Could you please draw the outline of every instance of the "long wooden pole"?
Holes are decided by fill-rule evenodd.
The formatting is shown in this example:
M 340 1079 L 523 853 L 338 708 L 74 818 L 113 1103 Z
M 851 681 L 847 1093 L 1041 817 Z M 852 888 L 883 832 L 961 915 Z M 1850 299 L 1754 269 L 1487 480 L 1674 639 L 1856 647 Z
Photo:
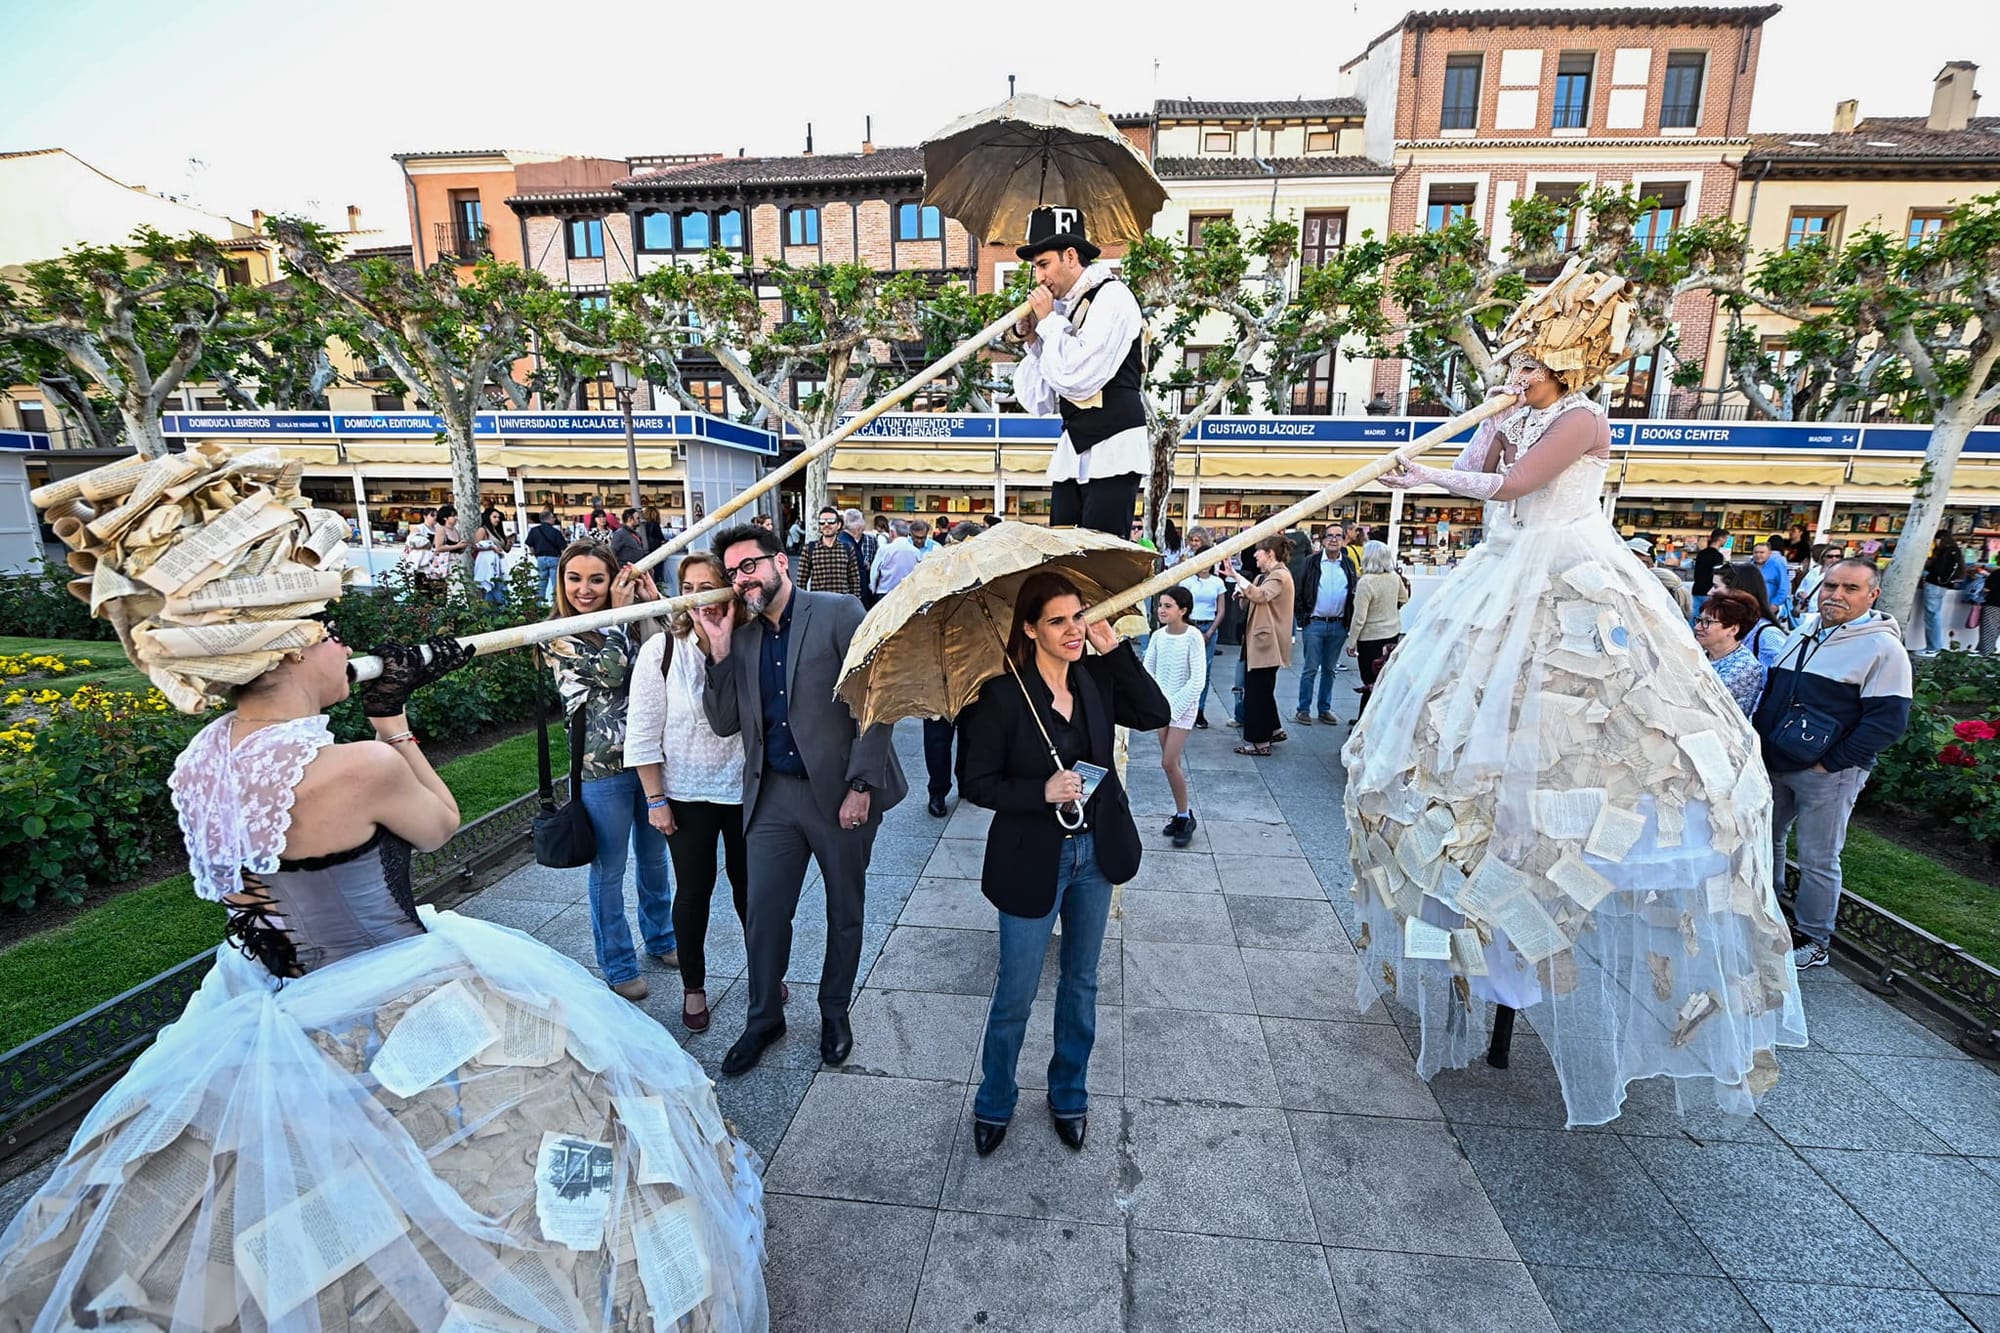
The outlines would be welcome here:
M 1446 422 L 1271 517 L 1197 555 L 1187 557 L 1161 573 L 1086 610 L 1086 621 L 1104 621 L 1186 580 L 1191 574 L 1210 568 L 1276 534 L 1286 531 L 1291 525 L 1390 471 L 1404 460 L 1415 458 L 1466 428 L 1518 405 L 1518 399 L 1504 394 L 1489 398 L 1485 403 Z
M 731 600 L 735 595 L 733 588 L 717 588 L 672 598 L 643 602 L 560 619 L 539 621 L 460 638 L 459 643 L 473 647 L 476 657 L 548 642 L 564 636 L 670 615 L 679 610 Z M 380 677 L 382 660 L 374 655 L 358 655 L 349 660 L 350 679 L 358 684 Z
M 641 559 L 633 562 L 630 568 L 645 572 L 688 547 L 738 512 L 804 469 L 811 461 L 830 452 L 862 428 L 931 381 L 979 352 L 1029 313 L 1031 304 L 1024 301 L 961 343 L 955 350 L 918 372 L 856 416 Z

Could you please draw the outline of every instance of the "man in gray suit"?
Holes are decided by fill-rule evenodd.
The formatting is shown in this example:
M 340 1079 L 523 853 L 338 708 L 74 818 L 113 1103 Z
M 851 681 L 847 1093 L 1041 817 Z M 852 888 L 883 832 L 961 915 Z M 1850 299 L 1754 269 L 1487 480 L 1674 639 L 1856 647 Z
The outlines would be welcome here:
M 797 590 L 789 578 L 789 561 L 774 533 L 753 525 L 718 531 L 712 543 L 751 619 L 736 630 L 708 668 L 703 707 L 717 735 L 741 734 L 745 756 L 743 796 L 749 879 L 746 923 L 750 1000 L 746 1031 L 724 1056 L 723 1074 L 738 1075 L 757 1065 L 763 1050 L 785 1032 L 781 987 L 791 950 L 793 921 L 809 855 L 820 865 L 827 898 L 827 942 L 820 989 L 822 1058 L 830 1065 L 845 1062 L 852 1045 L 848 1008 L 859 965 L 867 864 L 880 820 L 908 791 L 885 724 L 863 730 L 833 690 L 863 612 L 858 599 L 842 594 Z

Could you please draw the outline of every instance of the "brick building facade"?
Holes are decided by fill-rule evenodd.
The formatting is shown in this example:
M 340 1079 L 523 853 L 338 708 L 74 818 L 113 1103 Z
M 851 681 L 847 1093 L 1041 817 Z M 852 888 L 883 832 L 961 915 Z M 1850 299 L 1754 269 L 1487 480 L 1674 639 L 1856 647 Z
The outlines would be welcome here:
M 1764 25 L 1776 5 L 1412 12 L 1342 68 L 1346 92 L 1364 103 L 1366 155 L 1393 164 L 1389 228 L 1404 233 L 1471 216 L 1490 237 L 1497 254 L 1509 241 L 1508 205 L 1531 192 L 1560 196 L 1596 186 L 1629 186 L 1662 202 L 1640 225 L 1641 243 L 1661 244 L 1681 222 L 1731 214 L 1739 161 L 1748 147 L 1748 119 Z M 1625 415 L 1671 414 L 1666 354 L 1631 365 L 1613 409 Z M 1713 298 L 1690 295 L 1676 309 L 1686 355 L 1699 357 L 1708 345 L 1715 320 Z M 1388 359 L 1377 361 L 1374 388 L 1401 402 L 1409 393 L 1407 365 Z

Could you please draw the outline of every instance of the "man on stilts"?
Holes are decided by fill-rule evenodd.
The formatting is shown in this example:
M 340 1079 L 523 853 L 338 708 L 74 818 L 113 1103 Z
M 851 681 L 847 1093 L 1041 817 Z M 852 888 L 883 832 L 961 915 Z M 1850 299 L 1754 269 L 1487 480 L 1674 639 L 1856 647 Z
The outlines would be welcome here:
M 1133 294 L 1108 265 L 1095 263 L 1102 251 L 1088 240 L 1080 208 L 1043 205 L 1031 212 L 1026 243 L 1016 253 L 1032 264 L 1039 282 L 1030 295 L 1032 314 L 1015 329 L 1024 353 L 1013 378 L 1013 394 L 1032 414 L 1060 413 L 1065 428 L 1046 472 L 1053 491 L 1050 515 L 1051 526 L 1080 526 L 1123 538 L 1129 537 L 1140 485 L 1150 463 L 1143 392 L 1145 321 Z

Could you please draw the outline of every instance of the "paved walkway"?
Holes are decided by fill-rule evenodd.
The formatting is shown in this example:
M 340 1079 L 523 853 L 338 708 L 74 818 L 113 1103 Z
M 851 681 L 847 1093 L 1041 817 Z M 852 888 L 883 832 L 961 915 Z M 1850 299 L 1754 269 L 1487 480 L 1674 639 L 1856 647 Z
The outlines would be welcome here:
M 1268 761 L 1234 756 L 1235 730 L 1197 731 L 1189 746 L 1201 832 L 1184 853 L 1152 834 L 1171 809 L 1151 737 L 1134 737 L 1130 782 L 1148 851 L 1104 950 L 1089 1143 L 1080 1156 L 1060 1147 L 1030 1092 L 1004 1147 L 983 1161 L 972 1152 L 968 1117 L 980 1035 L 997 959 L 993 915 L 976 887 L 988 814 L 955 801 L 948 821 L 924 812 L 920 736 L 906 723 L 897 739 L 916 794 L 888 817 L 874 853 L 852 1059 L 839 1071 L 819 1067 L 814 988 L 823 940 L 823 898 L 810 889 L 799 910 L 789 1033 L 748 1077 L 720 1082 L 722 1108 L 767 1158 L 773 1324 L 781 1330 L 1274 1330 L 1578 1330 L 2000 1330 L 2000 1077 L 1830 968 L 1807 974 L 1813 1050 L 1783 1054 L 1781 1085 L 1754 1120 L 1678 1116 L 1664 1087 L 1645 1084 L 1607 1130 L 1567 1132 L 1549 1057 L 1524 1026 L 1508 1072 L 1480 1066 L 1423 1083 L 1390 1011 L 1355 1012 L 1338 748 L 1348 729 L 1304 726 Z M 581 873 L 526 869 L 482 895 L 467 910 L 527 929 L 588 963 L 590 940 Z M 726 910 L 712 928 L 711 1031 L 686 1043 L 712 1072 L 744 1023 L 741 933 Z M 1024 1087 L 1035 1086 L 1048 1060 L 1048 1005 L 1041 1003 L 1020 1065 Z M 654 972 L 649 1009 L 683 1037 L 674 973 Z
M 812 1333 L 902 1330 L 1358 1333 L 1673 1330 L 2000 1330 L 2000 1077 L 1830 968 L 1808 974 L 1812 1050 L 1782 1054 L 1783 1080 L 1756 1119 L 1679 1118 L 1661 1087 L 1638 1088 L 1624 1117 L 1604 1130 L 1566 1131 L 1549 1058 L 1523 1026 L 1509 1072 L 1477 1067 L 1423 1084 L 1390 1011 L 1355 1012 L 1338 748 L 1347 728 L 1304 727 L 1268 761 L 1233 756 L 1234 730 L 1197 732 L 1189 747 L 1202 830 L 1184 853 L 1153 836 L 1169 805 L 1151 737 L 1135 738 L 1130 775 L 1148 851 L 1104 950 L 1089 1145 L 1077 1156 L 1058 1145 L 1032 1092 L 1002 1150 L 982 1161 L 970 1149 L 969 1100 L 996 954 L 992 914 L 976 888 L 986 813 L 956 803 L 948 821 L 926 815 L 918 728 L 905 723 L 897 739 L 917 794 L 889 816 L 875 850 L 851 1062 L 837 1072 L 819 1067 L 815 997 L 825 920 L 815 884 L 800 905 L 789 1032 L 748 1077 L 720 1082 L 722 1109 L 768 1160 L 769 1284 L 776 1329 Z M 466 911 L 529 931 L 588 964 L 584 872 L 527 868 L 478 896 Z M 712 1073 L 744 1022 L 741 931 L 725 907 L 711 931 L 711 1031 L 686 1043 Z M 1047 1063 L 1052 958 L 1020 1071 L 1032 1087 Z M 654 969 L 648 1009 L 684 1039 L 676 975 Z

